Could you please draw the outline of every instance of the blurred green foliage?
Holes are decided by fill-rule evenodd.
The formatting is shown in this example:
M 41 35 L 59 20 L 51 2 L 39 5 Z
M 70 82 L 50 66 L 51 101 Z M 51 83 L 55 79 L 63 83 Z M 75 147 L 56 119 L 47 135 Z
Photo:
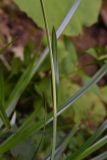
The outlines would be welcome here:
M 80 5 L 68 27 L 66 28 L 64 33 L 68 35 L 76 35 L 80 33 L 82 29 L 82 26 L 89 26 L 96 22 L 97 20 L 99 11 L 101 7 L 101 4 L 102 0 L 81 0 L 81 1 Z M 55 0 L 51 0 L 49 1 L 45 1 L 46 10 L 50 31 L 52 30 L 53 26 L 54 26 L 57 30 L 59 26 L 68 12 L 70 8 L 75 1 L 73 0 L 63 0 L 59 1 Z M 14 0 L 16 4 L 32 18 L 40 27 L 44 28 L 44 24 L 43 22 L 41 8 L 39 0 L 31 0 L 26 3 L 26 0 Z

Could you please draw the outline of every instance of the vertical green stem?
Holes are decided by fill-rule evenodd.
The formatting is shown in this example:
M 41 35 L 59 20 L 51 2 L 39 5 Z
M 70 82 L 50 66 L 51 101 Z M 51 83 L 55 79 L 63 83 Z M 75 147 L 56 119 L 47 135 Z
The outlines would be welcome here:
M 5 102 L 5 96 L 4 91 L 4 87 L 5 83 L 4 85 L 4 79 L 2 70 L 0 70 L 0 117 L 4 123 L 7 128 L 10 128 L 11 126 L 8 118 L 4 108 Z
M 51 160 L 54 160 L 55 152 L 56 142 L 57 128 L 57 105 L 56 90 L 56 84 L 55 75 L 54 64 L 52 50 L 51 41 L 49 33 L 48 25 L 46 16 L 45 12 L 45 8 L 43 2 L 43 0 L 40 0 L 41 4 L 42 11 L 45 25 L 47 37 L 48 44 L 50 56 L 51 65 L 52 77 L 52 91 L 53 95 L 52 93 L 53 97 L 52 96 L 53 100 L 53 141 L 52 145 L 53 143 L 52 149 L 52 153 Z

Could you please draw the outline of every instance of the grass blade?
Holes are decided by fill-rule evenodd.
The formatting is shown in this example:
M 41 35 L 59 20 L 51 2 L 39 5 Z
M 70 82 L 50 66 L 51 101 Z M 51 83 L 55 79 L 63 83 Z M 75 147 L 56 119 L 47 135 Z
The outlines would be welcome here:
M 4 108 L 5 104 L 4 101 L 5 103 L 5 99 L 4 86 L 5 85 L 4 82 L 3 73 L 4 72 L 0 71 L 0 116 L 2 120 L 7 128 L 10 128 L 10 124 L 7 116 Z
M 31 116 L 27 118 L 21 127 L 14 133 L 1 144 L 0 145 L 0 154 L 2 154 L 11 149 L 15 146 L 21 142 L 22 142 L 34 133 L 35 131 L 40 129 L 40 127 L 41 125 L 43 129 L 44 125 L 43 121 L 35 123 L 35 113 L 34 113 L 32 114 L 31 115 Z
M 81 146 L 80 149 L 79 149 L 70 157 L 75 158 L 76 156 L 80 157 L 79 156 L 84 150 L 90 146 L 96 141 L 98 140 L 98 139 L 104 132 L 107 128 L 107 121 L 106 119 L 103 123 L 96 131 L 86 142 L 86 143 Z
M 62 23 L 57 31 L 57 35 L 58 39 L 59 37 L 65 29 L 65 28 L 69 23 L 71 19 L 75 13 L 78 8 L 80 4 L 81 0 L 75 0 L 73 5 L 67 15 Z
M 57 98 L 56 83 L 55 68 L 54 59 L 56 58 L 52 58 L 54 57 L 52 56 L 56 54 L 52 52 L 56 52 L 56 40 L 55 42 L 56 38 L 55 40 L 54 37 L 52 39 L 53 40 L 55 41 L 52 41 L 53 42 L 51 45 L 51 39 L 50 38 L 48 26 L 46 14 L 44 5 L 43 0 L 40 0 L 42 10 L 44 22 L 46 30 L 47 39 L 48 43 L 49 51 L 51 66 L 51 70 L 52 74 L 51 76 L 52 80 L 52 92 L 53 108 L 53 136 L 52 149 L 52 153 L 51 160 L 54 160 L 55 152 L 56 143 L 57 131 Z M 54 32 L 53 35 L 54 36 Z M 52 49 L 53 47 L 53 51 Z
M 106 160 L 107 158 L 107 151 L 91 159 L 92 160 Z
M 61 157 L 61 155 L 67 146 L 72 137 L 75 135 L 78 130 L 79 127 L 78 126 L 74 126 L 74 127 L 70 133 L 65 136 L 65 139 L 64 137 L 62 141 L 57 147 L 55 153 L 55 158 L 58 159 L 57 157 Z M 51 158 L 49 155 L 46 159 L 46 160 L 50 160 Z
M 34 69 L 36 61 L 36 57 L 33 57 L 30 64 L 24 73 L 19 80 L 16 86 L 15 87 L 15 88 L 10 95 L 8 100 L 6 104 L 6 109 L 7 107 L 6 113 L 7 111 L 8 116 L 13 112 L 14 108 L 16 105 L 21 95 L 29 83 L 31 79 L 35 72 L 34 73 Z
M 77 156 L 74 158 L 73 159 L 74 160 L 82 160 L 89 156 L 90 155 L 94 152 L 101 148 L 102 147 L 107 144 L 107 136 L 105 136 L 102 138 L 94 144 L 88 148 L 85 149 L 84 152 L 83 152 L 78 156 Z M 72 158 L 72 156 L 71 158 L 70 156 L 71 160 Z
M 72 95 L 72 98 L 68 99 L 67 101 L 61 108 L 58 112 L 57 115 L 58 117 L 60 115 L 65 111 L 75 102 L 83 95 L 95 84 L 107 73 L 107 63 L 105 64 L 104 64 L 100 70 L 93 76 L 89 82 L 88 82 L 78 91 L 77 91 L 76 95 L 75 93 L 73 97 Z
M 53 26 L 52 35 L 52 52 L 53 56 L 54 68 L 55 73 L 56 85 L 56 90 L 58 90 L 59 82 L 59 73 L 58 64 L 57 51 L 57 40 L 55 28 Z
M 15 41 L 17 38 L 18 37 L 15 38 L 4 46 L 4 47 L 0 49 L 0 54 L 3 54 L 10 46 L 11 48 L 11 46 Z

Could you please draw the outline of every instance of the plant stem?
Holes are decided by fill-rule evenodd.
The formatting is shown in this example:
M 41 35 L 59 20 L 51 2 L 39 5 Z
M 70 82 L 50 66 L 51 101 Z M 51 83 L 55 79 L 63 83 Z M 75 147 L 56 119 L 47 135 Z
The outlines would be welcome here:
M 53 144 L 52 149 L 52 153 L 51 160 L 53 160 L 55 155 L 56 140 L 57 130 L 57 105 L 56 90 L 56 82 L 55 75 L 54 64 L 53 57 L 52 48 L 51 41 L 49 33 L 48 25 L 46 15 L 45 8 L 43 2 L 43 0 L 40 0 L 41 4 L 42 11 L 45 25 L 47 37 L 48 44 L 50 56 L 51 65 L 52 79 L 52 94 L 53 98 L 52 96 L 53 102 L 53 141 L 52 146 Z

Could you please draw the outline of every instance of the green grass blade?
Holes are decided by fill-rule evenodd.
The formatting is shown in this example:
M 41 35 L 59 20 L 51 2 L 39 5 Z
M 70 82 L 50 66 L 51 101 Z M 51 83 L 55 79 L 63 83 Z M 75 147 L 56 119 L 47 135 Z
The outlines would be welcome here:
M 8 100 L 6 104 L 6 109 L 7 107 L 6 111 L 8 116 L 13 112 L 14 108 L 16 105 L 21 95 L 25 89 L 26 87 L 29 83 L 31 79 L 35 72 L 34 71 L 35 64 L 36 58 L 33 58 L 30 65 L 28 67 L 24 73 L 19 80 L 16 86 L 15 87 L 15 88 L 10 95 Z
M 0 71 L 0 105 L 4 106 L 5 105 L 4 102 L 5 104 L 5 99 L 4 86 L 5 86 L 4 81 L 3 73 L 4 72 Z
M 28 67 L 19 80 L 15 87 L 15 89 L 13 89 L 12 93 L 11 93 L 7 102 L 6 105 L 7 110 L 6 110 L 8 115 L 9 115 L 13 112 L 14 108 L 16 105 L 21 95 L 29 83 L 31 79 L 35 72 L 34 69 L 36 61 L 36 57 L 34 57 L 31 61 L 30 65 Z
M 42 126 L 44 126 L 43 121 L 35 123 L 34 118 L 35 120 L 35 113 L 34 113 L 32 114 L 31 115 L 31 116 L 27 118 L 23 125 L 14 133 L 1 144 L 0 145 L 0 154 L 2 154 L 8 151 L 18 144 L 22 142 L 30 136 L 36 131 L 40 129 L 40 126 L 44 127 Z
M 73 98 L 68 99 L 66 103 L 64 104 L 60 110 L 59 112 L 58 110 L 57 116 L 61 115 L 64 111 L 65 111 L 74 103 L 83 95 L 88 91 L 89 91 L 89 89 L 101 79 L 107 72 L 107 63 L 105 64 L 104 64 L 100 70 L 93 76 L 89 82 L 87 82 L 79 91 L 78 90 L 76 94 L 73 94 L 75 95 L 71 97 Z
M 56 143 L 57 131 L 57 99 L 56 86 L 56 82 L 55 71 L 55 67 L 53 55 L 56 53 L 52 53 L 52 49 L 53 47 L 53 51 L 56 52 L 56 46 L 55 41 L 56 43 L 55 39 L 51 45 L 51 41 L 49 32 L 47 19 L 45 9 L 43 0 L 40 0 L 42 12 L 43 13 L 43 17 L 46 30 L 47 39 L 49 50 L 50 60 L 51 64 L 51 68 L 52 76 L 51 74 L 52 82 L 52 92 L 53 108 L 53 136 L 52 149 L 52 153 L 51 160 L 54 160 L 55 152 Z
M 81 146 L 80 149 L 79 149 L 70 157 L 75 158 L 76 156 L 80 157 L 79 156 L 84 150 L 90 146 L 96 141 L 97 141 L 99 137 L 103 134 L 106 129 L 107 131 L 107 121 L 106 119 L 103 123 L 96 131 L 86 142 L 86 143 Z
M 58 64 L 57 51 L 57 38 L 55 29 L 53 26 L 52 35 L 52 50 L 53 56 L 54 68 L 55 72 L 56 86 L 56 90 L 58 90 L 59 82 L 59 73 Z
M 6 53 L 6 51 L 10 46 L 11 48 L 11 46 L 15 41 L 17 38 L 14 39 L 10 42 L 6 44 L 3 48 L 0 49 L 0 54 L 3 54 L 5 51 Z
M 59 158 L 56 158 L 60 156 L 61 158 L 61 155 L 67 146 L 72 137 L 76 134 L 79 128 L 77 125 L 75 126 L 74 126 L 71 132 L 64 137 L 66 138 L 63 138 L 62 142 L 56 147 L 55 156 L 56 160 L 57 159 Z M 51 158 L 49 155 L 46 159 L 46 160 L 50 160 Z
M 86 148 L 84 152 L 82 152 L 78 157 L 77 155 L 74 159 L 73 157 L 73 160 L 82 160 L 89 156 L 90 155 L 94 152 L 101 148 L 102 147 L 107 144 L 107 136 L 105 136 L 102 138 L 94 144 L 88 148 Z M 72 160 L 72 157 L 71 158 Z
M 71 19 L 75 13 L 78 8 L 80 4 L 81 0 L 74 0 L 74 2 L 73 6 L 72 6 L 64 20 L 58 29 L 56 33 L 57 33 L 57 37 L 59 38 L 59 37 L 65 29 L 65 28 L 69 23 L 71 20 Z
M 91 159 L 92 160 L 106 160 L 107 158 L 107 151 Z
M 59 116 L 70 107 L 82 96 L 92 88 L 90 87 L 94 87 L 92 86 L 97 83 L 107 72 L 107 63 L 103 65 L 99 71 L 97 71 L 97 73 L 92 77 L 90 81 L 86 83 L 82 88 L 81 86 L 81 89 L 75 93 L 72 97 L 67 100 L 63 106 L 59 107 L 57 107 L 61 109 L 57 112 L 57 116 Z M 50 118 L 47 122 L 47 124 L 50 123 L 53 119 L 54 118 Z
M 53 94 L 54 106 L 54 127 L 56 127 L 54 130 L 55 130 L 54 133 L 55 137 L 54 135 L 53 141 L 54 145 L 53 146 L 52 156 L 51 159 L 54 159 L 55 155 L 55 151 L 57 138 L 57 113 L 58 101 L 58 93 L 59 79 L 59 73 L 58 66 L 57 51 L 57 41 L 56 32 L 53 26 L 52 35 L 52 49 L 53 63 L 53 74 L 54 78 L 53 81 L 54 79 L 53 88 L 53 92 L 54 96 Z
M 7 128 L 10 128 L 10 124 L 7 116 L 4 108 L 5 104 L 5 99 L 4 86 L 5 85 L 4 82 L 3 73 L 4 72 L 0 71 L 0 116 L 3 122 Z

